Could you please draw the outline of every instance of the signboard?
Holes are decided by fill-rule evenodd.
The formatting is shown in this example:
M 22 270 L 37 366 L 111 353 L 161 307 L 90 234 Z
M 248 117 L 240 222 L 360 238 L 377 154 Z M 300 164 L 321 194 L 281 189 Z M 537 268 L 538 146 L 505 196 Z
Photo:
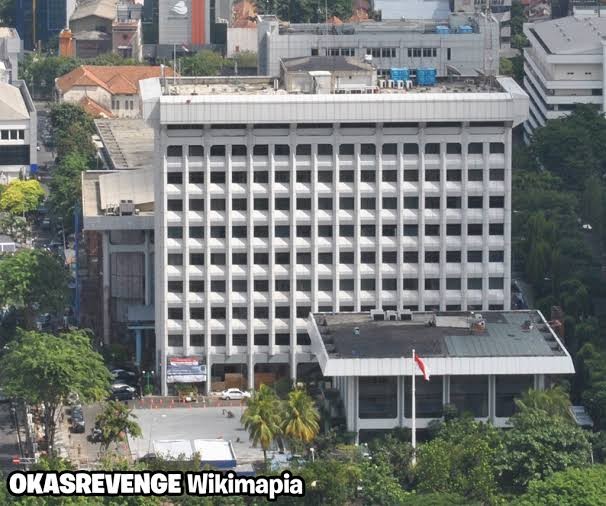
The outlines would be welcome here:
M 159 45 L 177 44 L 179 46 L 183 44 L 188 45 L 191 43 L 192 28 L 192 7 L 191 0 L 165 0 L 159 3 Z
M 195 357 L 168 357 L 167 362 L 167 383 L 196 383 L 203 382 L 207 380 L 206 364 L 201 364 L 199 359 Z

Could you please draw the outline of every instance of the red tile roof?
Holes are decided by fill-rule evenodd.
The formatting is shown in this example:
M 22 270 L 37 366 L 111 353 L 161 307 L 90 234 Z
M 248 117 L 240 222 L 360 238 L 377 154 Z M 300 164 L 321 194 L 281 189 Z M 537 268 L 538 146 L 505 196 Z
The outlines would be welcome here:
M 140 80 L 150 78 L 161 76 L 161 66 L 101 66 L 83 65 L 56 79 L 56 85 L 61 92 L 65 93 L 75 86 L 98 86 L 103 88 L 112 94 L 138 94 L 138 84 Z M 165 67 L 165 76 L 172 76 L 174 71 L 169 67 Z
M 79 102 L 83 109 L 92 116 L 96 118 L 114 118 L 115 116 L 112 112 L 99 104 L 88 96 L 84 96 Z

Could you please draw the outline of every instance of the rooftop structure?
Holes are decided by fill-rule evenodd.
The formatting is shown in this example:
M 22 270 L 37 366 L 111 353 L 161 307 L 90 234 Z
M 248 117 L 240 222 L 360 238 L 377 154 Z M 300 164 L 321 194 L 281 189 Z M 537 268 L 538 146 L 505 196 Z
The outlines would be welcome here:
M 4 67 L 7 74 L 4 79 L 7 83 L 18 79 L 18 65 L 19 59 L 23 50 L 23 44 L 16 29 L 7 27 L 0 27 L 0 63 L 4 63 Z M 0 74 L 0 82 L 3 78 Z
M 441 20 L 448 19 L 450 13 L 449 0 L 408 0 L 404 2 L 397 0 L 376 0 L 373 5 L 374 11 L 380 11 L 382 20 L 398 20 L 402 19 L 423 20 Z
M 529 41 L 529 47 L 524 50 L 524 68 L 525 78 L 524 85 L 531 99 L 530 108 L 530 116 L 524 126 L 527 140 L 535 129 L 544 125 L 547 120 L 563 117 L 573 111 L 578 103 L 593 104 L 606 111 L 606 97 L 604 93 L 606 52 L 604 38 L 606 34 L 606 17 L 581 18 L 571 16 L 538 23 L 529 23 L 524 25 L 524 32 Z
M 575 374 L 572 359 L 557 335 L 539 311 L 423 312 L 375 310 L 368 313 L 315 313 L 310 315 L 307 323 L 313 351 L 325 377 L 331 377 L 340 394 L 345 408 L 348 430 L 358 433 L 364 430 L 390 429 L 396 427 L 411 427 L 411 375 L 420 376 L 422 371 L 413 363 L 412 351 L 422 358 L 431 376 L 429 381 L 416 380 L 416 403 L 417 427 L 424 428 L 434 419 L 442 417 L 445 405 L 452 405 L 460 412 L 470 414 L 476 418 L 504 427 L 515 409 L 514 399 L 530 388 L 544 389 L 558 375 Z
M 145 168 L 150 166 L 153 160 L 154 142 L 154 132 L 140 119 L 98 119 L 94 122 L 104 148 L 104 157 L 109 168 L 113 170 L 119 170 Z

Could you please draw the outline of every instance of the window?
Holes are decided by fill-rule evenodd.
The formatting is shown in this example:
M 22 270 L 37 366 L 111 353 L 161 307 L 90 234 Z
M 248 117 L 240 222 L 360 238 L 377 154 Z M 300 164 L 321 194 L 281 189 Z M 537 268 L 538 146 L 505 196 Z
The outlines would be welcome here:
M 296 201 L 296 208 L 299 210 L 311 210 L 311 199 L 309 198 L 297 198 Z
M 397 280 L 394 278 L 383 278 L 382 281 L 382 290 L 391 291 L 396 290 L 397 288 Z
M 376 172 L 373 170 L 362 170 L 361 173 L 361 182 L 368 183 L 375 183 L 376 181 Z
M 204 173 L 202 172 L 190 172 L 189 175 L 189 183 L 194 184 L 203 184 L 204 182 Z
M 446 252 L 446 262 L 449 263 L 460 263 L 461 261 L 461 252 L 459 251 L 452 250 Z
M 204 318 L 204 308 L 202 307 L 191 307 L 190 310 L 190 318 L 193 319 L 198 319 L 203 320 Z
M 279 265 L 289 265 L 290 263 L 290 253 L 288 252 L 276 252 L 275 255 L 275 263 Z
M 225 254 L 221 253 L 211 253 L 211 265 L 225 265 L 226 261 Z
M 428 169 L 430 170 L 425 170 L 425 180 L 429 182 L 439 182 L 440 180 L 440 170 L 438 169 Z
M 289 198 L 275 198 L 274 204 L 275 208 L 275 210 L 289 210 L 290 205 L 290 201 Z
M 167 229 L 167 237 L 171 239 L 182 239 L 183 235 L 183 231 L 182 227 L 170 227 L 170 225 Z
M 440 288 L 440 279 L 438 278 L 426 278 L 425 281 L 425 290 L 439 290 Z
M 439 236 L 440 234 L 440 225 L 438 224 L 426 224 L 425 227 L 425 235 L 428 236 Z
M 404 209 L 418 209 L 419 205 L 419 198 L 417 197 L 404 197 L 403 201 L 404 207 Z
M 396 48 L 381 48 L 381 57 L 384 58 L 395 58 L 396 56 Z
M 177 307 L 169 307 L 168 310 L 168 319 L 178 320 L 182 320 L 183 318 L 183 308 Z
M 321 237 L 329 238 L 333 237 L 333 229 L 332 225 L 319 225 L 318 228 L 318 236 Z
M 210 156 L 222 156 L 224 157 L 226 153 L 226 150 L 224 145 L 213 145 L 211 148 Z
M 179 211 L 179 212 L 183 210 L 183 201 L 179 199 L 168 199 L 167 202 L 167 210 L 170 211 Z
M 211 292 L 222 293 L 226 292 L 226 284 L 224 280 L 211 280 Z
M 234 226 L 236 225 L 232 226 L 232 237 L 235 238 L 244 238 L 244 240 L 247 236 L 247 227 L 245 226 Z
M 361 279 L 360 285 L 360 289 L 366 291 L 371 291 L 375 290 L 375 284 L 376 286 L 375 279 L 373 278 L 369 278 L 367 279 Z
M 403 289 L 406 290 L 411 290 L 415 291 L 418 290 L 418 279 L 416 278 L 404 278 L 403 281 Z
M 173 266 L 179 266 L 183 265 L 183 255 L 180 253 L 169 253 L 167 256 L 167 261 L 168 265 Z
M 388 143 L 390 144 L 383 144 L 382 149 L 382 154 L 387 155 L 396 155 L 397 153 L 397 144 L 393 143 Z
M 310 183 L 311 181 L 311 171 L 306 171 L 302 170 L 296 172 L 296 181 L 299 183 Z
M 533 387 L 534 379 L 532 375 L 506 375 L 502 376 L 495 376 L 495 393 L 496 417 L 510 417 L 516 412 L 515 399 L 520 397 L 529 389 Z
M 214 346 L 224 347 L 226 344 L 226 335 L 224 334 L 212 334 L 211 339 L 211 345 Z
M 451 60 L 452 52 L 451 48 L 447 48 L 447 60 Z
M 496 143 L 492 142 L 491 144 L 490 142 L 489 149 L 491 154 L 502 154 L 505 152 L 504 149 L 504 144 L 502 143 Z
M 397 171 L 395 170 L 384 170 L 382 173 L 382 181 L 385 182 L 397 182 Z
M 279 144 L 274 146 L 274 155 L 277 156 L 286 156 L 290 155 L 290 149 L 289 145 Z
M 469 250 L 467 253 L 467 261 L 471 263 L 481 263 L 482 261 L 482 250 Z
M 354 226 L 352 225 L 339 225 L 339 236 L 342 237 L 353 237 L 354 235 Z
M 481 169 L 469 169 L 468 172 L 468 180 L 471 181 L 479 181 L 479 182 L 483 181 L 483 170 Z
M 190 145 L 188 151 L 189 156 L 192 157 L 200 157 L 204 156 L 204 149 L 202 145 Z
M 268 210 L 269 206 L 269 200 L 266 198 L 254 198 L 253 204 L 255 210 L 265 211 Z
M 216 171 L 215 172 L 211 172 L 210 179 L 211 183 L 218 184 L 225 184 L 225 173 Z
M 180 172 L 168 172 L 167 175 L 167 184 L 182 184 L 182 173 Z
M 385 209 L 397 209 L 397 198 L 393 197 L 383 197 L 382 202 L 382 208 Z
M 178 146 L 172 145 L 174 146 L 168 146 L 167 149 L 167 156 L 170 157 L 182 157 L 183 152 L 183 148 L 182 146 Z
M 280 171 L 275 171 L 274 175 L 274 179 L 276 183 L 289 183 L 290 181 L 290 173 L 289 171 L 285 171 L 279 170 Z
M 371 225 L 365 224 L 360 226 L 360 235 L 363 237 L 375 237 L 376 235 L 376 229 L 375 225 Z M 383 229 L 383 231 L 389 230 L 385 229 L 385 225 Z M 395 233 L 395 228 L 394 230 L 394 235 Z
M 267 307 L 255 307 L 254 310 L 254 318 L 259 319 L 265 319 L 269 318 L 269 308 Z
M 298 292 L 299 291 L 307 291 L 305 292 L 311 291 L 311 280 L 302 279 L 298 279 L 296 284 Z
M 247 346 L 248 338 L 247 334 L 233 334 L 232 337 L 232 342 L 233 346 Z
M 225 199 L 211 199 L 211 210 L 218 211 L 225 211 L 226 203 Z
M 418 225 L 404 225 L 403 228 L 403 235 L 409 237 L 417 237 L 418 235 Z
M 256 170 L 258 171 L 254 171 L 253 178 L 254 183 L 263 184 L 265 184 L 269 182 L 269 172 L 267 171 L 260 171 Z
M 500 223 L 493 223 L 489 224 L 489 235 L 493 236 L 496 235 L 504 235 L 504 224 Z
M 354 290 L 354 280 L 352 279 L 340 279 L 339 282 L 339 286 L 340 290 L 345 291 L 350 291 Z
M 446 150 L 447 154 L 461 154 L 462 150 L 461 145 L 460 143 L 447 143 L 447 148 Z
M 504 278 L 490 277 L 489 280 L 489 289 L 500 290 L 504 289 Z
M 404 170 L 404 175 L 403 177 L 405 182 L 418 182 L 419 178 L 419 174 L 418 170 Z
M 397 252 L 395 251 L 383 251 L 382 254 L 382 262 L 386 264 L 393 264 L 397 263 Z
M 195 347 L 193 346 L 199 347 L 203 347 L 204 345 L 204 334 L 190 334 L 190 346 Z
M 482 278 L 468 278 L 467 281 L 467 289 L 472 290 L 481 290 L 482 288 Z
M 268 265 L 269 263 L 269 257 L 267 253 L 254 253 L 254 264 L 257 265 Z
M 276 333 L 275 336 L 275 344 L 279 346 L 289 346 L 290 344 L 290 334 L 286 333 Z
M 321 291 L 332 291 L 333 289 L 333 280 L 331 279 L 319 279 L 318 282 L 318 289 Z
M 308 318 L 309 314 L 311 311 L 311 307 L 307 306 L 301 306 L 296 308 L 296 317 L 299 318 Z
M 282 318 L 286 319 L 290 318 L 290 306 L 279 306 L 275 307 L 275 317 L 278 318 Z
M 190 265 L 204 265 L 204 254 L 202 253 L 190 253 Z
M 440 144 L 438 143 L 429 143 L 425 144 L 425 154 L 429 154 L 438 155 L 440 154 Z
M 240 156 L 246 156 L 247 154 L 247 149 L 246 145 L 234 145 L 233 144 L 231 153 L 233 157 Z
M 211 226 L 211 232 L 210 234 L 211 238 L 217 238 L 221 239 L 225 238 L 226 227 L 222 226 Z
M 467 232 L 469 236 L 478 236 L 482 235 L 482 224 L 468 224 L 468 232 Z
M 462 171 L 459 169 L 448 169 L 446 173 L 447 178 L 446 176 L 447 181 L 452 182 L 460 182 L 462 179 Z
M 290 236 L 290 226 L 288 225 L 276 225 L 274 231 L 274 236 L 277 238 L 289 238 Z
M 332 156 L 333 152 L 332 145 L 330 144 L 319 144 L 317 147 L 317 151 L 319 156 Z
M 440 207 L 440 197 L 426 197 L 425 200 L 425 208 L 428 209 L 439 209 Z
M 340 170 L 339 173 L 339 181 L 343 183 L 350 183 L 354 182 L 354 171 L 352 170 Z
M 237 211 L 246 211 L 247 209 L 247 199 L 245 198 L 233 198 L 232 201 L 232 210 Z
M 200 226 L 190 226 L 189 231 L 189 236 L 190 238 L 199 239 L 203 239 L 204 237 L 204 227 Z
M 189 201 L 189 210 L 192 211 L 204 211 L 204 199 L 199 199 L 191 198 Z
M 299 156 L 310 156 L 311 154 L 311 145 L 309 144 L 305 144 L 303 145 L 297 145 L 296 148 L 296 155 Z
M 253 287 L 254 285 L 254 291 L 259 292 L 265 292 L 269 291 L 269 282 L 270 281 L 266 280 L 255 279 L 254 282 Z
M 296 263 L 300 265 L 311 265 L 311 253 L 305 252 L 298 252 L 296 255 Z
M 246 184 L 247 182 L 247 172 L 243 171 L 233 171 L 232 174 L 232 183 L 237 184 Z
M 321 197 L 319 198 L 318 199 L 318 209 L 323 210 L 332 210 L 333 208 L 333 202 L 332 198 L 327 198 Z
M 247 292 L 248 290 L 247 280 L 234 279 L 233 281 L 232 279 L 232 291 L 237 292 Z
M 319 171 L 318 172 L 318 182 L 325 183 L 332 183 L 333 181 L 333 171 L 321 170 Z
M 278 291 L 286 291 L 284 292 L 290 291 L 290 280 L 288 279 L 276 279 L 275 282 L 275 290 Z
M 397 416 L 397 408 L 398 404 L 397 395 L 398 389 L 396 376 L 378 376 L 376 377 L 360 377 L 358 385 L 359 395 L 358 405 L 359 417 L 362 419 L 395 419 Z
M 461 288 L 461 279 L 459 278 L 447 278 L 446 281 L 446 289 L 449 290 L 460 290 Z
M 183 345 L 183 335 L 181 334 L 170 334 L 166 337 L 168 337 L 168 346 L 173 347 L 182 347 Z
M 405 251 L 403 254 L 403 259 L 404 263 L 418 263 L 418 252 L 416 251 Z
M 361 254 L 361 263 L 370 264 L 375 264 L 376 258 L 375 252 L 373 251 L 362 251 Z
M 310 238 L 311 236 L 311 226 L 307 225 L 297 225 L 296 228 L 296 237 L 301 238 Z
M 470 209 L 482 209 L 483 205 L 483 197 L 481 196 L 469 196 L 468 199 L 468 206 L 466 206 Z
M 478 142 L 479 143 L 469 143 L 468 146 L 468 154 L 482 154 L 483 152 L 483 144 Z
M 333 257 L 331 252 L 324 252 L 318 254 L 318 264 L 329 265 L 333 264 Z
M 504 169 L 490 169 L 489 172 L 489 177 L 490 181 L 504 181 Z
M 475 417 L 484 417 L 488 416 L 488 376 L 450 376 L 450 402 L 456 407 L 458 412 L 463 413 L 468 413 Z
M 268 156 L 269 152 L 269 148 L 268 145 L 254 145 L 253 150 L 253 155 L 256 156 Z
M 489 262 L 503 262 L 504 260 L 504 251 L 500 250 L 490 250 L 489 253 Z
M 504 196 L 490 196 L 489 203 L 490 208 L 504 208 Z
M 449 209 L 460 209 L 461 207 L 461 197 L 452 196 L 448 196 L 447 199 L 447 206 L 445 206 Z
M 167 285 L 168 292 L 177 293 L 182 293 L 183 291 L 183 282 L 181 281 L 169 281 L 168 280 Z
M 344 264 L 353 264 L 354 262 L 354 253 L 352 252 L 341 251 L 339 255 L 339 263 Z
M 339 155 L 350 155 L 348 156 L 354 155 L 354 145 L 352 144 L 341 144 L 339 147 Z
M 425 254 L 425 262 L 428 263 L 439 263 L 440 259 L 440 252 L 438 251 L 426 251 Z

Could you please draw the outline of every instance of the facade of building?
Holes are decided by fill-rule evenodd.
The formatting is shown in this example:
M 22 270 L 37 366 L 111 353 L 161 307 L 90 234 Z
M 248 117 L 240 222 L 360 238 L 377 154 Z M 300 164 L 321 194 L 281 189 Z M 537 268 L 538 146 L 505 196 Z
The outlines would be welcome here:
M 142 58 L 142 25 L 141 21 L 142 15 L 142 5 L 124 1 L 118 2 L 117 14 L 112 26 L 112 51 L 125 58 L 131 58 L 141 62 Z
M 11 85 L 0 81 L 0 184 L 6 184 L 12 180 L 21 177 L 28 177 L 32 168 L 36 171 L 37 165 L 37 118 L 35 106 L 23 81 L 13 81 Z
M 537 127 L 544 126 L 547 120 L 566 116 L 575 109 L 576 104 L 592 104 L 600 110 L 606 110 L 606 96 L 604 92 L 606 51 L 602 35 L 606 30 L 606 18 L 597 17 L 581 19 L 573 16 L 554 20 L 524 25 L 524 32 L 529 41 L 529 47 L 524 50 L 524 86 L 530 98 L 530 115 L 524 126 L 526 140 Z
M 204 0 L 168 0 L 159 2 L 159 44 L 167 46 L 177 45 L 181 48 L 182 44 L 188 47 L 198 47 L 210 42 L 211 21 L 210 12 L 211 2 Z
M 69 20 L 69 27 L 74 34 L 82 32 L 100 32 L 111 35 L 112 31 L 112 24 L 116 16 L 118 0 L 81 0 L 77 5 L 72 15 Z
M 26 50 L 33 50 L 40 42 L 45 49 L 49 40 L 54 37 L 58 36 L 62 29 L 66 27 L 70 16 L 73 11 L 75 3 L 74 0 L 47 0 L 43 1 L 29 0 L 16 0 L 16 28 L 22 40 Z
M 18 79 L 18 71 L 19 59 L 23 51 L 23 45 L 16 28 L 0 27 L 0 63 L 2 63 L 4 67 L 5 76 L 0 76 L 0 80 L 10 83 L 11 82 Z
M 167 393 L 166 361 L 172 357 L 198 356 L 212 378 L 231 368 L 247 372 L 248 386 L 254 385 L 254 373 L 274 367 L 285 369 L 293 380 L 300 366 L 314 361 L 305 324 L 310 311 L 366 311 L 371 309 L 452 310 L 508 309 L 510 305 L 511 266 L 511 129 L 527 117 L 528 98 L 511 78 L 439 82 L 434 88 L 358 90 L 360 94 L 291 94 L 272 78 L 235 78 L 183 78 L 177 83 L 152 79 L 141 82 L 144 120 L 155 130 L 154 172 L 155 176 L 155 301 L 156 365 L 162 379 L 162 392 Z
M 163 72 L 161 66 L 101 66 L 83 65 L 56 79 L 55 89 L 59 101 L 91 104 L 100 110 L 104 111 L 103 117 L 137 118 L 141 116 L 141 108 L 139 90 L 139 80 L 161 76 Z M 172 69 L 164 68 L 165 76 L 172 76 Z
M 478 14 L 473 16 L 465 15 L 451 15 L 446 22 L 437 22 L 433 20 L 369 22 L 342 25 L 320 24 L 283 24 L 274 16 L 260 16 L 257 24 L 258 50 L 258 75 L 276 76 L 279 72 L 279 63 L 281 59 L 310 56 L 354 56 L 361 59 L 368 54 L 382 75 L 392 68 L 406 67 L 412 70 L 423 67 L 435 68 L 439 76 L 451 74 L 476 75 L 480 72 L 486 75 L 497 75 L 499 62 L 499 24 L 491 15 Z
M 557 335 L 539 311 L 499 311 L 430 313 L 392 312 L 376 312 L 370 313 L 311 314 L 308 323 L 312 351 L 317 358 L 324 376 L 332 379 L 333 384 L 339 391 L 345 410 L 347 430 L 359 434 L 365 431 L 387 430 L 397 427 L 412 427 L 412 373 L 415 377 L 417 427 L 424 430 L 432 420 L 441 419 L 445 405 L 451 405 L 461 413 L 468 413 L 479 420 L 488 421 L 499 427 L 505 427 L 509 418 L 515 411 L 514 399 L 530 388 L 541 389 L 549 387 L 558 376 L 575 374 L 572 359 Z M 423 359 L 430 374 L 430 381 L 425 381 L 417 365 L 412 360 L 412 350 Z

